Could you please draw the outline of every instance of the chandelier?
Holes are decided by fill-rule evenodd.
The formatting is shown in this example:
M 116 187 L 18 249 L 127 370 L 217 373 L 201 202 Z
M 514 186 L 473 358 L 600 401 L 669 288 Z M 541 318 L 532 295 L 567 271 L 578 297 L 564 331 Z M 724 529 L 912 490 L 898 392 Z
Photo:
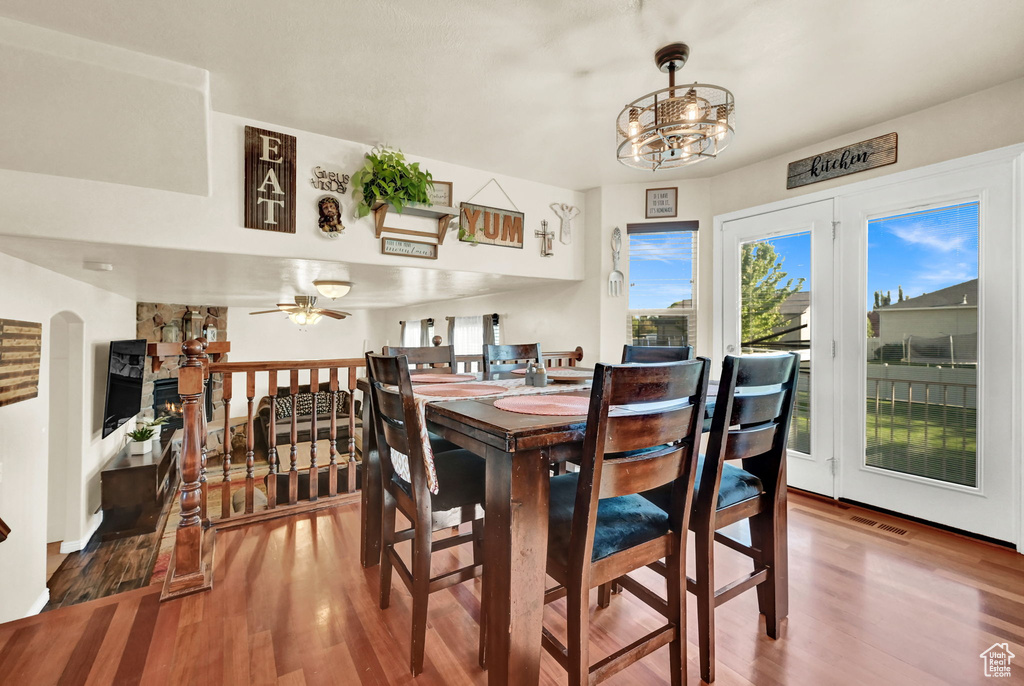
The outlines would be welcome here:
M 676 43 L 662 48 L 655 53 L 655 60 L 659 68 L 669 74 L 669 86 L 641 97 L 626 105 L 619 114 L 616 123 L 617 159 L 626 166 L 654 171 L 681 167 L 714 157 L 730 143 L 735 131 L 734 99 L 731 92 L 719 86 L 695 83 L 676 87 L 675 74 L 688 61 L 689 49 L 686 44 Z

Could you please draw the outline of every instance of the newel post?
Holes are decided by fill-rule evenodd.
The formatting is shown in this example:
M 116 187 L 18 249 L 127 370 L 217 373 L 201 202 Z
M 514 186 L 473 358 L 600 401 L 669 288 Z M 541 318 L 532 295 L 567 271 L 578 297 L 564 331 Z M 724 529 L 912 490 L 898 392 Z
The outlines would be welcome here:
M 204 530 L 201 517 L 201 474 L 205 437 L 205 420 L 202 399 L 204 388 L 204 346 L 200 340 L 191 340 L 183 343 L 182 350 L 187 359 L 179 371 L 179 392 L 182 400 L 183 428 L 182 446 L 179 456 L 181 518 L 177 529 L 174 547 L 161 598 L 165 600 L 212 588 L 213 530 Z

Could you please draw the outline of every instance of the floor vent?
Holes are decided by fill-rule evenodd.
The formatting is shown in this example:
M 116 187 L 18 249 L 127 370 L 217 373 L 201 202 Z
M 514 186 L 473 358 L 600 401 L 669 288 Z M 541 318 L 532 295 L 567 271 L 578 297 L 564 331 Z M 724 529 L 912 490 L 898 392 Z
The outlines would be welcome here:
M 882 524 L 877 527 L 881 530 L 898 535 L 903 536 L 907 534 L 907 530 L 891 525 L 886 524 Z
M 852 516 L 851 521 L 857 522 L 869 526 L 874 526 L 878 524 L 878 522 L 864 517 L 858 516 Z

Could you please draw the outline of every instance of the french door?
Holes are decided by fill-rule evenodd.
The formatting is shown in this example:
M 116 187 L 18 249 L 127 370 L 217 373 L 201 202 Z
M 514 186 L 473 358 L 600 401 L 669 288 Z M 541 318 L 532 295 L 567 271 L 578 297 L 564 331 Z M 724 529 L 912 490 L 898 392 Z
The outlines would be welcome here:
M 721 234 L 721 310 L 718 317 L 722 325 L 718 349 L 728 354 L 780 351 L 797 352 L 801 358 L 796 411 L 791 426 L 787 467 L 789 485 L 829 496 L 834 496 L 833 423 L 834 414 L 833 359 L 833 200 L 827 200 L 724 222 Z
M 839 496 L 1005 541 L 1016 540 L 1012 432 L 1021 419 L 1013 415 L 1015 294 L 1012 163 L 1000 162 L 886 185 L 838 199 L 840 223 L 837 240 L 837 341 Z

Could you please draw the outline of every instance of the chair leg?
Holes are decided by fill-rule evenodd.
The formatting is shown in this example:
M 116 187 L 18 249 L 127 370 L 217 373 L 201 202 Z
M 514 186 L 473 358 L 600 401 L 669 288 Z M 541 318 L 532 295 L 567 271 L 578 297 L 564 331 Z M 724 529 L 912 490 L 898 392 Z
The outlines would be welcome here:
M 685 568 L 687 535 L 682 535 L 678 550 L 667 558 L 667 573 L 666 577 L 667 593 L 668 621 L 676 626 L 676 635 L 670 646 L 670 677 L 672 686 L 685 686 L 687 679 L 687 640 L 686 579 Z
M 487 642 L 486 637 L 488 601 L 487 576 L 486 571 L 481 576 L 480 607 L 479 618 L 479 636 L 478 661 L 481 668 L 486 669 L 486 650 Z M 473 558 L 474 564 L 483 564 L 483 551 L 484 523 L 482 519 L 473 520 L 473 531 L 474 535 L 473 548 Z
M 381 610 L 388 609 L 390 602 L 390 596 L 392 584 L 392 563 L 389 551 L 393 550 L 396 518 L 396 504 L 394 498 L 385 491 L 384 495 L 381 542 L 381 554 L 379 576 L 380 581 L 379 596 L 379 602 Z
M 568 586 L 566 615 L 567 619 L 567 637 L 568 659 L 567 665 L 568 681 L 568 686 L 588 686 L 589 679 L 589 589 L 582 587 L 588 584 L 580 584 L 579 580 L 574 579 Z
M 698 526 L 695 539 L 696 577 L 696 597 L 698 621 L 700 674 L 703 681 L 709 684 L 713 682 L 715 677 L 715 591 L 714 568 L 714 529 L 710 526 Z
M 412 563 L 413 584 L 412 589 L 412 629 L 411 652 L 411 671 L 413 676 L 420 674 L 423 669 L 428 602 L 429 598 L 430 566 L 432 547 L 431 531 L 429 525 L 417 526 L 413 540 Z
M 771 510 L 764 512 L 749 519 L 751 544 L 762 551 L 762 562 L 768 569 L 768 577 L 756 587 L 759 610 L 765 617 L 767 635 L 773 639 L 777 639 L 781 636 L 782 623 L 788 614 L 788 545 L 784 504 L 779 517 Z
M 598 604 L 602 609 L 608 607 L 610 603 L 613 590 L 613 582 L 609 582 L 598 586 Z

